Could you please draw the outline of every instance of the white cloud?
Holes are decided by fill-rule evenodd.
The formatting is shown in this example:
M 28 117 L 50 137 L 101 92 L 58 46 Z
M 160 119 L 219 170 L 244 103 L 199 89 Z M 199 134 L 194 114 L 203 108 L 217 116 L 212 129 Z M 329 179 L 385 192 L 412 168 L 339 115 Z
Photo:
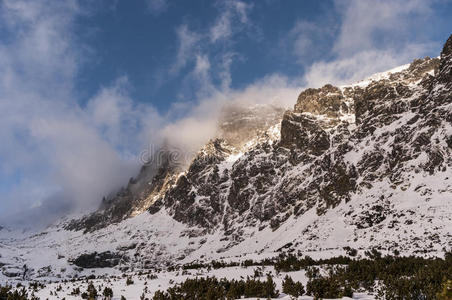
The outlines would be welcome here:
M 8 43 L 0 42 L 0 136 L 2 143 L 0 150 L 1 167 L 0 174 L 2 178 L 13 177 L 9 191 L 1 197 L 2 218 L 19 211 L 22 217 L 33 211 L 41 214 L 41 220 L 49 221 L 70 209 L 83 210 L 96 208 L 101 198 L 126 183 L 129 177 L 135 175 L 139 164 L 137 157 L 140 151 L 147 149 L 148 143 L 154 143 L 154 150 L 163 140 L 189 153 L 196 150 L 216 133 L 217 127 L 217 115 L 223 104 L 232 102 L 241 103 L 253 103 L 265 101 L 274 101 L 278 103 L 294 99 L 294 88 L 285 85 L 286 80 L 276 76 L 258 82 L 240 91 L 231 91 L 229 69 L 235 56 L 231 51 L 222 52 L 215 63 L 215 71 L 210 56 L 203 52 L 198 44 L 200 34 L 190 31 L 187 26 L 180 27 L 178 33 L 181 43 L 176 69 L 183 67 L 193 59 L 193 68 L 189 75 L 200 85 L 197 101 L 185 103 L 175 103 L 167 115 L 159 115 L 152 106 L 136 103 L 129 95 L 130 84 L 126 77 L 120 77 L 110 85 L 102 87 L 82 108 L 78 103 L 74 85 L 79 66 L 83 63 L 81 49 L 73 38 L 73 22 L 80 10 L 74 3 L 51 5 L 45 1 L 5 1 L 1 8 L 2 24 L 12 36 Z M 215 79 L 221 82 L 218 88 L 214 83 L 212 75 L 220 69 L 220 74 Z M 21 219 L 39 221 L 36 216 Z M 203 38 L 208 44 L 209 36 L 206 32 Z
M 233 32 L 239 30 L 243 27 L 247 25 L 249 21 L 248 16 L 249 11 L 252 7 L 252 5 L 236 0 L 229 0 L 221 3 L 221 7 L 222 13 L 218 16 L 216 21 L 214 25 L 210 28 L 210 36 L 211 42 L 215 42 L 226 39 L 230 38 L 233 34 Z
M 343 56 L 352 55 L 363 50 L 391 48 L 398 47 L 405 44 L 411 39 L 416 38 L 416 31 L 431 15 L 431 5 L 433 5 L 433 1 L 414 0 L 407 1 L 401 0 L 385 0 L 381 1 L 361 0 L 354 0 L 344 1 L 336 0 L 336 6 L 342 15 L 342 22 L 338 37 L 335 43 L 333 51 Z
M 373 74 L 390 69 L 409 62 L 431 49 L 430 45 L 418 44 L 407 44 L 403 49 L 371 50 L 361 51 L 351 56 L 337 59 L 330 61 L 319 61 L 314 63 L 308 68 L 304 77 L 304 85 L 310 87 L 320 87 L 328 83 L 339 85 L 352 83 L 365 78 Z
M 194 70 L 195 73 L 201 76 L 204 76 L 209 72 L 210 68 L 210 63 L 208 57 L 205 55 L 197 55 L 196 58 L 196 62 Z
M 222 38 L 226 38 L 230 36 L 232 32 L 230 15 L 227 13 L 223 13 L 220 17 L 217 21 L 217 22 L 211 29 L 210 36 L 211 34 L 211 40 L 214 42 Z
M 167 123 L 160 132 L 161 136 L 161 140 L 169 141 L 170 144 L 189 153 L 194 153 L 210 139 L 215 136 L 218 128 L 218 117 L 222 108 L 226 105 L 251 106 L 255 104 L 270 104 L 278 107 L 289 108 L 293 106 L 300 90 L 298 82 L 293 82 L 286 77 L 275 74 L 271 76 L 263 78 L 249 85 L 243 89 L 235 90 L 230 89 L 224 90 L 220 88 L 212 90 L 209 94 L 201 98 L 195 103 L 174 103 L 175 107 L 180 107 L 181 110 L 185 111 L 185 116 L 175 121 Z
M 331 49 L 323 49 L 322 55 L 332 58 L 316 61 L 308 67 L 304 76 L 305 85 L 317 87 L 326 83 L 339 84 L 349 83 L 366 77 L 374 73 L 383 71 L 410 62 L 415 58 L 424 56 L 437 46 L 427 40 L 423 40 L 422 29 L 431 17 L 431 8 L 432 2 L 416 0 L 410 1 L 403 1 L 337 0 L 334 7 L 339 13 L 342 20 L 332 43 Z M 312 44 L 316 41 L 317 28 L 311 29 L 309 25 L 306 30 L 299 30 L 294 45 L 294 49 L 301 49 L 301 54 L 305 48 L 310 49 Z M 298 23 L 293 30 L 299 29 Z M 327 48 L 329 43 L 323 43 Z M 317 51 L 314 47 L 313 51 Z
M 3 76 L 4 88 L 9 89 L 8 83 L 13 83 L 19 76 L 28 78 L 23 83 L 21 90 L 37 90 L 41 93 L 59 93 L 64 94 L 72 88 L 72 80 L 76 72 L 77 60 L 81 59 L 71 48 L 71 37 L 68 30 L 72 23 L 74 16 L 80 13 L 75 1 L 68 1 L 51 6 L 47 1 L 7 1 L 1 2 L 1 14 L 3 26 L 13 35 L 17 35 L 7 42 L 1 44 L 0 51 L 2 75 L 7 73 L 8 77 Z M 60 36 L 61 31 L 68 32 L 67 36 Z M 58 76 L 60 80 L 57 84 L 54 80 L 54 76 Z M 20 69 L 20 75 L 16 71 Z M 45 81 L 46 85 L 40 85 Z
M 73 21 L 81 12 L 75 1 L 60 2 L 15 0 L 2 2 L 0 9 L 0 24 L 7 38 L 0 41 L 0 138 L 2 142 L 0 149 L 0 179 L 9 181 L 10 189 L 2 193 L 0 215 L 17 213 L 25 213 L 27 207 L 58 207 L 62 209 L 91 209 L 96 207 L 102 197 L 124 184 L 137 170 L 139 163 L 135 157 L 150 139 L 150 128 L 156 128 L 161 120 L 152 107 L 136 104 L 128 96 L 127 79 L 121 78 L 111 86 L 103 88 L 90 100 L 85 108 L 79 106 L 74 88 L 74 83 L 83 54 L 80 46 L 73 38 Z M 43 210 L 40 217 L 44 220 L 48 217 Z
M 294 104 L 302 86 L 318 86 L 328 82 L 341 83 L 352 81 L 406 62 L 427 52 L 432 46 L 415 37 L 407 37 L 407 28 L 414 25 L 410 13 L 428 19 L 429 5 L 419 0 L 406 4 L 407 14 L 402 2 L 367 2 L 374 9 L 367 9 L 361 1 L 335 2 L 342 19 L 339 28 L 323 28 L 312 23 L 298 22 L 289 35 L 293 40 L 293 50 L 299 58 L 310 57 L 312 51 L 327 53 L 332 59 L 317 61 L 307 68 L 306 74 L 301 78 L 292 79 L 276 74 L 270 75 L 239 90 L 231 89 L 231 64 L 241 56 L 235 53 L 228 42 L 241 30 L 237 25 L 250 24 L 249 13 L 251 6 L 241 1 L 225 1 L 226 11 L 221 11 L 211 27 L 199 32 L 190 30 L 186 23 L 176 30 L 179 45 L 174 64 L 170 67 L 169 74 L 174 76 L 189 66 L 187 78 L 189 85 L 198 89 L 197 95 L 173 104 L 167 115 L 159 115 L 152 106 L 136 103 L 129 95 L 129 83 L 126 77 L 121 77 L 110 85 L 100 89 L 83 108 L 78 105 L 73 85 L 83 58 L 79 45 L 73 39 L 73 20 L 81 12 L 75 1 L 54 2 L 17 0 L 2 2 L 0 10 L 0 26 L 11 35 L 0 43 L 0 154 L 0 176 L 19 176 L 8 194 L 3 196 L 1 206 L 17 211 L 26 206 L 49 207 L 49 203 L 65 209 L 67 205 L 79 208 L 94 208 L 102 197 L 126 182 L 139 165 L 134 158 L 147 143 L 159 143 L 166 141 L 189 152 L 195 151 L 214 135 L 217 129 L 217 117 L 222 106 L 227 103 L 250 105 L 257 103 L 267 103 L 289 108 Z M 335 37 L 329 49 L 318 49 L 318 40 Z M 225 42 L 218 53 L 210 50 L 221 41 Z
M 231 66 L 234 61 L 235 58 L 239 55 L 233 52 L 227 52 L 222 55 L 220 65 L 219 71 L 217 72 L 220 80 L 221 82 L 221 89 L 226 91 L 230 89 L 231 84 L 232 80 L 231 73 Z
M 168 6 L 168 4 L 167 0 L 146 0 L 146 3 L 148 8 L 150 12 L 156 15 L 160 14 L 167 10 Z
M 119 77 L 112 86 L 102 88 L 93 98 L 88 101 L 85 111 L 90 121 L 110 144 L 122 150 L 123 154 L 133 155 L 135 151 L 152 140 L 152 136 L 149 135 L 150 129 L 160 127 L 163 119 L 152 106 L 135 102 L 129 97 L 128 92 L 129 83 L 127 77 Z
M 329 40 L 333 39 L 334 29 L 334 25 L 327 22 L 328 21 L 323 21 L 321 25 L 316 23 L 302 20 L 298 20 L 289 32 L 282 43 L 284 47 L 289 47 L 291 54 L 297 59 L 297 63 L 304 65 L 311 63 L 312 61 L 321 57 L 325 54 L 325 45 L 328 45 Z
M 242 58 L 231 49 L 233 43 L 229 43 L 236 35 L 251 26 L 251 22 L 248 15 L 253 6 L 242 1 L 236 0 L 227 0 L 216 3 L 219 13 L 214 22 L 208 28 L 196 31 L 190 30 L 188 24 L 183 24 L 176 29 L 178 44 L 178 50 L 176 56 L 175 61 L 169 70 L 170 77 L 174 77 L 184 71 L 184 76 L 182 80 L 182 86 L 179 96 L 179 100 L 184 101 L 193 101 L 193 98 L 205 98 L 210 96 L 217 92 L 217 86 L 226 91 L 230 87 L 232 80 L 230 72 L 231 66 L 236 59 Z M 217 46 L 222 41 L 221 47 Z M 192 70 L 187 71 L 188 67 Z
M 175 74 L 179 72 L 183 68 L 187 65 L 187 64 L 194 56 L 198 51 L 200 41 L 202 36 L 199 34 L 190 30 L 187 25 L 188 24 L 184 24 L 178 27 L 176 31 L 179 44 L 178 51 L 176 56 L 176 60 L 170 69 L 170 74 Z
M 38 144 L 43 154 L 42 157 L 50 169 L 49 180 L 55 183 L 64 191 L 64 197 L 72 200 L 78 209 L 91 209 L 97 205 L 102 197 L 122 185 L 129 176 L 135 172 L 134 166 L 121 158 L 118 152 L 94 130 L 87 124 L 81 121 L 80 117 L 75 115 L 62 115 L 54 118 L 42 117 L 34 119 L 31 124 L 31 136 Z

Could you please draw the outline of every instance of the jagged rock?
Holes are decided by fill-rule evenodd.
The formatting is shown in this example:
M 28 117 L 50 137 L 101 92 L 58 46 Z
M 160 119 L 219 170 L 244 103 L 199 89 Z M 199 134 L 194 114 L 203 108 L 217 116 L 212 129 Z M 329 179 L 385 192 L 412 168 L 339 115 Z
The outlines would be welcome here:
M 329 148 L 330 144 L 328 135 L 319 125 L 314 118 L 304 115 L 288 111 L 284 115 L 281 125 L 281 140 L 280 145 L 284 147 L 291 148 L 295 147 L 301 151 L 305 151 L 314 155 L 319 155 Z
M 275 229 L 292 214 L 300 215 L 316 205 L 318 214 L 322 214 L 341 203 L 349 201 L 352 194 L 359 190 L 372 187 L 375 182 L 388 178 L 393 184 L 398 185 L 406 163 L 424 153 L 429 157 L 428 162 L 418 166 L 431 175 L 442 168 L 447 163 L 441 149 L 431 149 L 431 137 L 442 124 L 440 115 L 445 113 L 427 111 L 421 103 L 429 101 L 428 94 L 438 80 L 431 74 L 440 73 L 445 68 L 437 59 L 423 58 L 415 61 L 406 69 L 372 81 L 364 87 L 359 85 L 340 88 L 328 84 L 319 89 L 307 89 L 300 94 L 293 111 L 287 111 L 281 116 L 282 110 L 271 107 L 247 108 L 231 106 L 223 110 L 219 128 L 221 138 L 210 141 L 194 158 L 185 173 L 177 177 L 169 166 L 162 165 L 140 197 L 133 189 L 140 181 L 140 176 L 135 180 L 130 181 L 128 187 L 117 195 L 125 201 L 114 200 L 104 214 L 97 213 L 82 222 L 82 226 L 92 228 L 116 215 L 123 217 L 129 215 L 132 207 L 140 202 L 132 199 L 146 199 L 146 194 L 153 195 L 153 201 L 143 202 L 153 215 L 164 208 L 176 221 L 214 231 L 220 225 L 228 235 L 234 235 L 238 229 L 237 224 L 253 225 L 257 223 L 265 224 Z M 381 145 L 393 141 L 389 149 L 382 151 L 378 147 L 370 148 L 355 162 L 350 164 L 347 157 L 356 150 L 355 144 L 367 139 Z M 374 135 L 380 128 L 396 123 L 404 113 L 416 111 L 418 107 L 422 109 L 410 118 L 403 127 L 383 135 Z M 280 120 L 280 137 L 270 137 L 269 130 Z M 244 151 L 245 155 L 233 161 L 229 158 Z M 350 116 L 355 116 L 357 128 L 350 131 L 350 124 L 355 120 Z M 430 128 L 422 133 L 417 133 L 421 127 Z M 420 88 L 412 83 L 421 81 Z
M 441 61 L 440 63 L 439 70 L 437 78 L 438 78 L 438 82 L 448 84 L 448 85 L 452 84 L 452 34 L 448 39 L 443 48 L 441 54 Z
M 110 268 L 118 265 L 121 260 L 126 260 L 126 258 L 117 254 L 108 251 L 100 253 L 95 252 L 90 254 L 83 254 L 78 257 L 71 262 L 78 267 L 85 268 Z
M 338 87 L 332 86 L 331 84 L 327 84 L 321 88 L 317 89 L 310 88 L 303 91 L 299 96 L 294 108 L 294 112 L 298 112 L 300 113 L 305 112 L 313 114 L 322 115 L 326 115 L 333 118 L 338 116 L 343 103 L 344 97 L 341 91 Z
M 221 111 L 218 123 L 219 123 L 219 137 L 223 139 L 233 146 L 238 148 L 242 147 L 245 143 L 259 135 L 260 133 L 264 132 L 270 127 L 280 122 L 281 119 L 284 112 L 283 108 L 271 105 L 254 105 L 250 107 L 239 105 L 230 104 L 225 106 Z
M 138 177 L 130 182 L 103 210 L 77 224 L 96 229 L 98 223 L 107 224 L 131 215 L 135 207 L 146 207 L 155 219 L 165 215 L 189 227 L 177 236 L 201 239 L 194 243 L 200 247 L 212 247 L 210 238 L 214 239 L 216 249 L 209 249 L 209 253 L 226 253 L 247 239 L 269 228 L 289 230 L 285 225 L 307 223 L 300 231 L 291 246 L 317 250 L 323 238 L 332 238 L 336 226 L 346 226 L 347 244 L 363 240 L 375 246 L 379 241 L 373 240 L 372 235 L 380 230 L 389 241 L 401 225 L 421 227 L 426 217 L 431 218 L 433 213 L 422 209 L 426 206 L 433 211 L 446 208 L 431 195 L 436 195 L 442 199 L 451 192 L 452 148 L 452 82 L 451 77 L 452 55 L 450 38 L 444 48 L 440 58 L 427 58 L 416 60 L 408 67 L 376 75 L 367 80 L 343 87 L 325 86 L 319 89 L 309 89 L 302 92 L 293 110 L 284 112 L 269 108 L 260 113 L 258 109 L 229 108 L 223 111 L 218 136 L 207 143 L 184 169 L 172 169 L 170 165 L 162 165 L 147 182 Z M 168 260 L 184 257 L 184 261 L 190 258 L 191 246 L 172 255 L 169 246 L 152 242 L 134 250 L 146 249 L 151 253 Z M 402 233 L 406 240 L 396 242 L 407 248 L 414 246 L 409 242 L 415 233 Z M 415 236 L 419 240 L 425 240 L 434 233 L 429 232 L 422 236 Z M 145 190 L 135 188 L 145 181 L 149 186 Z M 326 220 L 332 213 L 338 220 Z M 125 207 L 116 199 L 124 199 Z M 406 209 L 413 202 L 416 207 Z M 331 231 L 324 234 L 325 227 Z
M 341 203 L 349 201 L 352 194 L 361 189 L 370 188 L 376 182 L 386 178 L 396 185 L 402 184 L 401 175 L 406 163 L 424 152 L 431 157 L 430 163 L 419 166 L 429 173 L 439 170 L 445 164 L 438 151 L 427 151 L 430 137 L 436 129 L 430 129 L 426 138 L 416 133 L 420 119 L 429 120 L 424 114 L 417 114 L 408 121 L 406 127 L 374 138 L 374 134 L 380 128 L 397 122 L 402 114 L 411 111 L 414 92 L 421 97 L 429 90 L 419 90 L 409 85 L 415 80 L 428 76 L 437 68 L 438 60 L 426 58 L 414 61 L 406 70 L 391 74 L 380 80 L 375 80 L 363 88 L 356 86 L 341 88 L 327 85 L 320 89 L 309 89 L 301 93 L 293 111 L 286 111 L 282 117 L 279 143 L 268 143 L 265 138 L 234 163 L 226 167 L 225 160 L 235 152 L 233 148 L 220 147 L 220 142 L 208 144 L 190 166 L 187 174 L 180 178 L 173 189 L 166 194 L 164 198 L 149 209 L 155 213 L 155 206 L 165 207 L 176 220 L 189 224 L 212 229 L 222 226 L 227 235 L 233 235 L 238 228 L 236 224 L 252 226 L 257 222 L 266 224 L 276 230 L 291 214 L 300 215 L 316 205 L 318 214 L 322 214 Z M 382 145 L 392 139 L 394 143 L 386 156 L 379 148 L 371 148 L 353 165 L 344 158 L 356 150 L 348 141 L 361 141 L 369 138 Z M 355 111 L 360 124 L 355 130 L 349 131 L 350 123 L 343 117 Z M 441 126 L 431 120 L 424 126 Z M 304 172 L 294 172 L 298 168 L 304 168 Z M 400 145 L 411 145 L 406 148 Z
M 7 277 L 13 278 L 16 277 L 21 277 L 23 273 L 23 270 L 18 268 L 10 267 L 12 268 L 6 268 L 2 270 L 2 274 Z
M 150 212 L 155 213 L 163 206 L 174 214 L 174 218 L 179 221 L 192 225 L 198 225 L 204 227 L 211 228 L 220 222 L 219 215 L 223 208 L 223 204 L 220 198 L 218 187 L 222 178 L 220 177 L 218 165 L 224 161 L 224 159 L 233 153 L 234 148 L 222 139 L 216 139 L 209 142 L 199 153 L 193 160 L 185 175 L 180 176 L 175 183 L 174 187 L 165 194 L 163 199 L 150 208 Z
M 152 203 L 158 200 L 171 185 L 175 182 L 177 178 L 176 174 L 181 171 L 182 162 L 173 156 L 172 149 L 161 148 L 153 156 L 153 160 L 141 168 L 137 178 L 131 178 L 126 188 L 121 188 L 119 192 L 113 197 L 104 199 L 99 210 L 80 219 L 70 221 L 65 227 L 68 230 L 83 230 L 86 232 L 93 231 L 121 221 L 131 216 L 141 213 L 150 207 Z

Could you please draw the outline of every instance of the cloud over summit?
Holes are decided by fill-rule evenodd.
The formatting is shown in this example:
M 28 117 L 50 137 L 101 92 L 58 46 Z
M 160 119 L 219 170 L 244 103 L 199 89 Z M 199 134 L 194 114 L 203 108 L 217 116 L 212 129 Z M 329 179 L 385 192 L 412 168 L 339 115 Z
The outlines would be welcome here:
M 203 24 L 184 15 L 165 23 L 171 33 L 167 37 L 169 60 L 158 57 L 165 65 L 149 65 L 149 72 L 157 75 L 162 88 L 170 84 L 176 96 L 166 99 L 170 104 L 167 110 L 157 108 L 151 95 L 148 102 L 133 97 L 137 85 L 133 72 L 114 71 L 114 80 L 99 83 L 94 93 L 82 100 L 77 82 L 98 64 L 85 49 L 95 52 L 100 59 L 106 52 L 96 51 L 80 37 L 78 18 L 98 14 L 80 1 L 51 1 L 3 0 L 0 7 L 0 155 L 0 221 L 25 211 L 50 211 L 47 207 L 53 207 L 51 217 L 70 211 L 95 209 L 103 196 L 115 191 L 138 171 L 140 152 L 150 145 L 167 141 L 188 151 L 195 151 L 216 133 L 217 115 L 225 103 L 255 104 L 268 103 L 290 108 L 303 87 L 346 83 L 407 62 L 414 58 L 435 52 L 440 44 L 429 38 L 432 29 L 425 25 L 435 18 L 434 4 L 423 1 L 333 1 L 331 10 L 317 16 L 286 20 L 286 30 L 278 33 L 272 49 L 246 49 L 245 45 L 264 45 L 267 35 L 265 23 L 255 15 L 265 10 L 272 12 L 272 1 L 250 3 L 238 0 L 216 1 Z M 148 10 L 146 18 L 166 21 L 176 8 L 176 1 L 147 0 L 142 3 Z M 277 70 L 256 78 L 249 74 L 260 71 L 264 66 L 246 64 L 259 55 Z M 291 64 L 301 71 L 287 75 L 282 68 L 278 68 L 278 59 L 283 56 L 290 57 Z M 237 71 L 239 65 L 248 65 L 249 69 Z M 121 65 L 123 56 L 114 61 Z M 104 30 L 100 21 L 98 31 Z M 330 15 L 332 21 L 323 22 Z M 247 78 L 246 84 L 239 84 Z

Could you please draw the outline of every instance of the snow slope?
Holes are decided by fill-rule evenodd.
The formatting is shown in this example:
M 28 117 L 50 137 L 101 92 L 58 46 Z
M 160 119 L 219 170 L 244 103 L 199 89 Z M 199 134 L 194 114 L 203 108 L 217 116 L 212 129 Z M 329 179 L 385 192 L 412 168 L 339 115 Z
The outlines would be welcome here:
M 358 249 L 358 257 L 373 247 L 387 254 L 397 250 L 403 255 L 441 256 L 452 247 L 452 98 L 452 83 L 446 72 L 452 64 L 452 55 L 442 53 L 440 59 L 415 60 L 412 64 L 394 69 L 349 86 L 335 87 L 328 85 L 320 89 L 309 89 L 302 92 L 293 110 L 283 113 L 269 107 L 264 115 L 270 117 L 255 126 L 256 108 L 241 112 L 234 109 L 233 116 L 224 122 L 229 133 L 215 138 L 199 151 L 187 169 L 152 169 L 153 174 L 163 174 L 158 181 L 142 175 L 139 180 L 140 188 L 149 184 L 149 193 L 125 214 L 108 223 L 111 210 L 106 209 L 72 222 L 63 221 L 37 233 L 0 230 L 0 283 L 37 280 L 54 282 L 38 292 L 39 297 L 50 297 L 50 292 L 62 283 L 66 299 L 72 298 L 66 294 L 76 286 L 86 289 L 86 281 L 60 283 L 65 279 L 75 279 L 92 275 L 103 277 L 94 281 L 96 285 L 111 283 L 115 293 L 134 300 L 141 295 L 146 281 L 149 294 L 192 276 L 212 276 L 232 278 L 246 277 L 254 272 L 254 268 L 233 267 L 182 275 L 169 271 L 167 267 L 214 260 L 237 262 L 252 259 L 256 261 L 277 256 L 282 251 L 294 251 L 316 258 L 326 258 L 345 254 L 344 246 Z M 109 253 L 108 266 L 81 267 L 77 261 L 86 254 L 98 259 L 102 253 Z M 147 280 L 138 271 L 158 273 L 158 279 Z M 135 281 L 134 285 L 125 286 L 124 281 L 121 274 L 129 274 Z M 306 284 L 304 271 L 290 274 Z M 370 296 L 356 294 L 354 299 L 374 299 Z M 86 227 L 99 219 L 103 226 Z M 283 273 L 278 275 L 276 281 L 280 288 Z M 132 181 L 125 202 L 136 184 Z

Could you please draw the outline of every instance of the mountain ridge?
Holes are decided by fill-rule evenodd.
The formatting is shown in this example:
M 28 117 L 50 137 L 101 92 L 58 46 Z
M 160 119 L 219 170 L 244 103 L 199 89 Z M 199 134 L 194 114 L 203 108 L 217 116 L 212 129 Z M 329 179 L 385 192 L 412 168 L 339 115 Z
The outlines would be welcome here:
M 51 266 L 46 276 L 70 277 L 76 274 L 89 274 L 89 265 L 82 268 L 75 263 L 81 255 L 108 252 L 107 259 L 115 263 L 109 266 L 119 270 L 159 267 L 220 259 L 230 260 L 259 259 L 276 255 L 282 251 L 300 251 L 316 257 L 326 257 L 345 253 L 344 247 L 357 248 L 359 255 L 373 247 L 389 253 L 395 250 L 408 254 L 441 256 L 452 247 L 451 227 L 452 161 L 452 35 L 446 43 L 440 57 L 419 59 L 395 72 L 380 73 L 369 80 L 346 86 L 326 85 L 318 89 L 307 89 L 301 92 L 293 109 L 285 111 L 275 107 L 232 108 L 222 123 L 227 134 L 220 134 L 207 143 L 193 158 L 187 168 L 171 155 L 172 148 L 162 149 L 159 153 L 163 158 L 143 168 L 115 198 L 105 200 L 99 211 L 83 218 L 56 225 L 37 235 L 0 238 L 1 261 L 9 260 L 3 274 L 12 274 L 25 263 L 29 266 L 29 278 L 41 276 L 46 266 Z M 38 255 L 29 251 L 32 245 L 39 245 Z

